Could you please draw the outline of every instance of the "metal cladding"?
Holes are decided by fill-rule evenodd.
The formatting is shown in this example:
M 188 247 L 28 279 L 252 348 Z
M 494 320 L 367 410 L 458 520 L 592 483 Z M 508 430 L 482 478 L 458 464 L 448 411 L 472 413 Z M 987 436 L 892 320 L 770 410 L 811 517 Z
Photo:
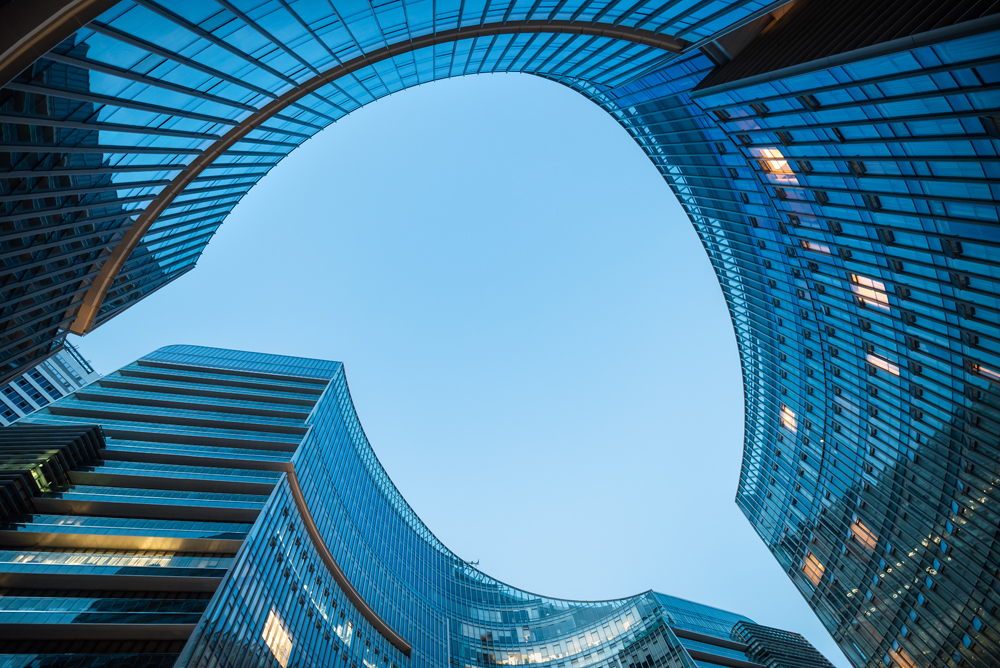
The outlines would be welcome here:
M 803 649 L 820 656 L 797 635 L 753 624 L 747 617 L 651 591 L 612 601 L 567 601 L 532 594 L 493 580 L 443 546 L 413 512 L 384 472 L 358 423 L 341 363 L 189 346 L 168 346 L 104 377 L 0 433 L 0 456 L 7 456 L 21 503 L 5 513 L 0 569 L 0 665 L 37 668 L 59 666 L 212 666 L 216 665 L 420 667 L 536 664 L 625 668 L 723 666 L 730 668 L 798 668 Z M 797 638 L 793 654 L 772 639 Z M 30 490 L 30 467 L 45 473 Z M 741 624 L 754 631 L 745 638 L 735 632 Z
M 0 358 L 8 375 L 55 348 L 68 329 L 84 334 L 188 270 L 233 206 L 277 162 L 309 137 L 366 103 L 421 82 L 473 73 L 524 72 L 567 85 L 602 107 L 630 133 L 673 189 L 705 245 L 729 306 L 740 351 L 746 398 L 745 456 L 736 502 L 856 665 L 988 666 L 1000 652 L 996 492 L 1000 403 L 1000 307 L 998 303 L 1000 125 L 1000 6 L 975 0 L 697 1 L 513 3 L 309 0 L 63 2 L 63 11 L 58 20 L 25 11 L 22 41 L 0 32 L 0 56 L 21 64 L 27 53 L 41 53 L 0 91 L 0 245 L 6 273 L 0 275 Z M 0 19 L 26 4 L 16 0 L 0 7 Z

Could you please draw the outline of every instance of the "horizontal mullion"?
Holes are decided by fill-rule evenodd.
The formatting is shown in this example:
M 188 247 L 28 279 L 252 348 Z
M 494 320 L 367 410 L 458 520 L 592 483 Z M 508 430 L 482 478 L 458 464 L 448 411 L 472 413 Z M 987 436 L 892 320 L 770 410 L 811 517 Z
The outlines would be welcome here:
M 285 129 L 281 129 L 263 125 L 259 125 L 253 128 L 252 132 L 265 132 L 300 137 L 304 139 L 310 139 L 315 133 L 312 134 L 299 132 Z M 246 137 L 240 141 L 253 141 L 253 137 Z
M 192 264 L 180 270 L 167 275 L 164 280 L 157 283 L 148 283 L 141 287 L 129 293 L 124 298 L 126 299 L 145 290 L 144 294 L 140 295 L 138 299 L 125 301 L 117 306 L 110 308 L 105 308 L 106 302 L 102 302 L 102 307 L 96 318 L 96 323 L 95 327 L 100 325 L 114 317 L 125 309 L 147 297 L 193 269 L 195 265 Z M 153 287 L 148 289 L 151 284 Z
M 178 196 L 179 196 L 212 192 L 246 187 L 242 190 L 241 194 L 245 194 L 254 183 L 250 182 L 248 183 L 226 184 L 196 188 L 184 188 Z
M 120 234 L 121 228 L 112 228 L 105 230 L 96 230 L 68 236 L 60 239 L 45 243 L 33 244 L 16 249 L 0 252 L 0 260 L 28 253 L 33 254 L 39 251 L 61 246 L 78 241 L 102 239 Z M 114 244 L 98 241 L 97 244 L 86 244 L 87 249 L 97 251 L 107 248 Z
M 878 106 L 900 102 L 937 98 L 944 98 L 1000 90 L 1000 84 L 985 84 L 980 86 L 970 87 L 959 87 L 947 89 L 936 89 L 903 95 L 864 99 L 818 106 L 816 109 L 805 108 L 768 112 L 762 115 L 758 113 L 751 114 L 727 121 L 751 119 L 758 119 L 765 122 L 770 118 L 778 118 L 786 116 L 802 115 L 804 113 L 817 114 L 828 111 L 838 111 L 869 106 Z M 855 86 L 848 85 L 847 89 Z
M 887 144 L 912 144 L 938 142 L 988 141 L 993 138 L 984 133 L 977 134 L 964 133 L 960 134 L 922 135 L 900 135 L 854 138 L 845 138 L 844 140 L 826 139 L 804 140 L 794 139 L 786 145 L 778 142 L 765 142 L 760 145 L 752 144 L 748 146 L 740 142 L 732 141 L 739 147 L 748 150 L 755 148 L 763 148 L 794 149 L 800 147 L 872 146 L 883 146 Z M 739 134 L 745 134 L 776 133 L 784 129 L 780 127 L 767 129 L 758 129 L 732 132 L 729 137 Z M 751 156 L 751 159 L 761 159 L 761 156 Z M 864 156 L 851 156 L 852 159 Z
M 279 120 L 300 125 L 318 131 L 324 130 L 326 126 L 317 124 L 294 117 L 278 113 L 270 116 L 269 119 Z
M 909 311 L 905 308 L 890 305 L 890 312 L 870 310 L 873 316 L 881 316 L 896 323 L 892 328 L 894 333 L 904 336 L 913 328 L 925 330 L 937 337 L 949 338 L 949 335 L 937 332 L 930 328 L 923 327 L 918 324 L 910 325 L 904 321 L 902 317 L 897 315 L 892 311 Z M 969 331 L 982 336 L 996 343 L 1000 342 L 1000 335 L 986 332 L 981 329 L 973 329 L 952 323 L 941 317 L 920 312 L 917 321 L 925 319 L 946 329 L 951 328 Z M 866 309 L 855 304 L 854 299 L 857 295 L 849 289 L 838 286 L 844 297 L 839 300 L 842 304 L 854 304 L 860 318 Z M 995 332 L 1000 332 L 997 325 L 981 320 L 969 320 L 973 324 L 986 325 Z M 814 273 L 844 282 L 845 278 L 826 272 L 820 271 Z M 930 312 L 942 314 L 955 314 L 951 312 L 925 304 Z M 917 290 L 917 292 L 936 297 L 943 301 L 949 299 L 943 295 L 923 290 Z M 940 344 L 924 339 L 921 343 L 930 346 L 941 348 Z M 905 348 L 905 343 L 898 341 L 892 341 L 896 345 Z M 881 324 L 876 318 L 872 318 L 873 323 Z M 984 309 L 995 313 L 996 309 Z M 863 333 L 857 336 L 865 338 Z M 905 331 L 903 325 L 907 326 Z
M 278 94 L 247 82 L 239 78 L 162 48 L 152 43 L 119 30 L 111 26 L 95 20 L 87 24 L 86 28 L 93 31 L 165 59 L 191 68 L 213 77 L 239 86 L 273 100 L 279 98 Z
M 125 187 L 120 183 L 111 182 L 98 186 L 82 188 L 54 189 L 29 191 L 0 196 L 0 203 L 12 201 L 33 200 L 58 197 L 63 197 L 121 190 L 140 188 L 166 186 L 173 182 L 166 180 L 156 180 L 154 181 L 147 181 L 131 182 Z
M 18 351 L 17 356 L 22 357 L 35 350 L 52 344 L 56 337 L 45 337 L 50 333 L 59 331 L 64 326 L 75 319 L 75 315 L 63 319 L 38 330 L 19 337 L 0 347 L 0 353 L 4 353 L 24 343 L 25 341 L 40 338 L 48 338 L 42 342 L 37 344 L 25 350 Z M 57 318 L 59 314 L 57 313 L 47 314 L 47 318 Z M 6 331 L 0 333 L 0 338 L 6 338 Z
M 77 227 L 90 224 L 96 224 L 128 218 L 131 217 L 126 213 L 117 213 L 111 215 L 89 218 L 77 218 L 72 221 L 55 224 L 47 224 L 36 227 L 26 227 L 10 231 L 0 236 L 0 241 L 15 238 L 24 238 Z
M 194 225 L 222 217 L 222 219 L 215 221 L 221 224 L 226 214 L 224 211 L 220 213 L 212 214 L 191 220 L 174 223 L 160 227 L 154 226 L 149 229 L 146 234 L 155 234 L 164 231 L 178 229 L 185 226 Z
M 151 252 L 155 252 L 159 257 L 155 258 L 161 267 L 165 264 L 170 264 L 165 262 L 179 253 L 191 252 L 200 254 L 204 247 L 215 233 L 214 229 L 206 231 L 199 230 L 197 236 L 180 238 L 175 241 L 170 237 L 161 240 L 157 240 L 152 243 L 162 243 L 167 241 L 171 242 Z
M 99 201 L 77 205 L 44 209 L 28 210 L 10 213 L 0 216 L 0 223 L 18 221 L 38 217 L 104 208 L 111 208 L 121 205 L 154 200 L 158 195 L 152 194 L 131 197 L 119 198 L 111 200 Z M 134 216 L 142 210 L 136 209 L 122 210 L 121 217 Z
M 134 2 L 159 15 L 172 23 L 194 35 L 230 53 L 250 65 L 270 74 L 275 77 L 294 87 L 298 87 L 299 83 L 292 78 L 264 63 L 184 18 L 184 17 L 151 0 L 133 0 Z
M 181 245 L 185 245 L 191 243 L 196 243 L 204 239 L 208 239 L 213 235 L 210 233 L 201 233 L 194 237 L 186 238 L 157 249 L 154 251 L 146 249 L 149 254 L 157 253 L 156 254 L 164 253 Z M 129 259 L 133 259 L 131 255 Z M 158 241 L 154 243 L 161 243 Z
M 913 163 L 917 162 L 938 163 L 967 162 L 1000 162 L 1000 154 L 996 155 L 963 155 L 959 156 L 949 155 L 924 156 L 902 155 L 897 156 L 889 155 L 853 155 L 849 156 L 833 155 L 792 155 L 782 156 L 786 160 L 793 161 L 842 162 L 854 160 L 864 162 L 898 162 Z M 863 143 L 875 146 L 881 146 L 887 143 L 901 143 L 883 141 L 879 142 L 869 141 Z M 778 144 L 762 145 L 759 148 L 784 148 Z M 756 156 L 750 159 L 756 160 L 769 159 Z M 844 145 L 840 142 L 831 142 L 833 146 Z M 969 140 L 974 138 L 968 135 Z
M 919 294 L 923 294 L 934 300 L 961 301 L 960 298 L 927 289 L 901 280 L 907 277 L 906 273 L 893 272 L 893 277 L 887 279 L 878 274 L 880 282 L 901 286 Z M 958 288 L 952 284 L 936 277 L 915 274 L 910 278 L 916 278 L 922 281 L 953 289 L 957 291 L 968 291 L 988 297 L 994 296 L 992 292 L 984 291 L 973 288 Z M 873 262 L 869 262 L 853 257 L 847 262 L 880 272 L 889 268 Z M 959 271 L 910 259 L 905 262 L 937 271 Z M 972 278 L 989 282 L 995 279 L 989 276 L 976 274 L 968 274 Z M 1000 313 L 997 309 L 976 303 L 975 306 L 990 312 Z M 843 271 L 850 273 L 857 273 L 853 268 L 844 266 Z M 924 302 L 915 302 L 929 308 L 936 308 Z M 816 264 L 835 266 L 831 263 L 824 262 Z M 840 281 L 846 278 L 837 276 Z
M 71 177 L 82 175 L 132 173 L 168 171 L 184 171 L 188 166 L 182 163 L 169 163 L 165 164 L 141 165 L 127 165 L 107 166 L 88 168 L 50 168 L 31 170 L 13 170 L 0 172 L 0 178 L 27 178 L 45 176 L 67 176 Z
M 778 127 L 761 129 L 733 130 L 732 134 L 757 134 L 763 132 L 789 131 L 793 132 L 798 130 L 807 131 L 819 128 L 828 129 L 846 127 L 868 127 L 884 125 L 953 120 L 959 118 L 978 118 L 984 115 L 984 110 L 976 110 L 968 111 L 951 111 L 944 113 L 930 113 L 918 115 L 870 118 L 858 120 L 846 120 L 835 122 L 815 122 L 804 125 L 783 125 Z M 970 135 L 970 139 L 991 139 L 988 135 Z
M 298 147 L 301 143 L 273 140 L 260 138 L 256 138 L 248 136 L 244 136 L 239 139 L 238 143 L 247 143 L 258 144 L 268 146 L 279 146 L 288 147 L 292 149 Z M 299 135 L 308 139 L 314 135 Z M 295 134 L 293 133 L 285 133 L 288 134 Z
M 204 223 L 193 226 L 191 229 L 184 230 L 181 234 L 200 234 L 206 231 L 210 231 L 209 228 L 217 228 L 223 224 L 224 220 L 215 220 L 213 221 Z M 178 224 L 175 226 L 171 226 L 158 231 L 165 235 L 154 239 L 150 239 L 145 243 L 160 243 L 168 240 L 174 237 L 179 229 L 186 226 L 188 224 Z
M 34 290 L 26 291 L 15 298 L 19 299 L 27 297 L 76 282 L 84 282 L 100 273 L 99 267 L 81 275 L 76 275 L 59 281 L 36 287 Z M 42 278 L 67 273 L 67 267 L 62 267 L 25 281 L 0 286 L 0 293 L 14 290 L 19 287 L 36 283 Z
M 40 350 L 52 347 L 60 342 L 58 335 L 46 338 L 42 341 L 31 346 L 16 353 L 16 361 L 10 354 L 5 359 L 0 355 L 0 365 L 10 364 L 22 360 L 33 363 L 37 358 L 32 355 Z M 24 372 L 16 369 L 11 372 L 13 374 L 8 377 L 8 381 L 14 380 Z M 61 340 L 65 342 L 65 337 Z M 46 358 L 42 358 L 39 362 Z
M 198 182 L 246 179 L 255 178 L 259 179 L 267 174 L 266 170 L 265 172 L 251 172 L 230 174 L 212 175 L 204 175 L 196 177 L 190 181 L 193 183 Z
M 239 126 L 241 121 L 184 110 L 177 108 L 140 102 L 126 98 L 108 96 L 71 90 L 65 90 L 32 84 L 12 82 L 4 86 L 10 89 L 52 97 L 140 111 L 159 115 L 163 115 L 231 126 Z
M 163 210 L 168 211 L 175 210 L 180 207 L 213 202 L 219 205 L 226 203 L 227 200 L 232 200 L 234 197 L 236 202 L 247 193 L 244 191 L 234 193 L 213 195 L 209 194 L 192 199 L 181 201 L 175 200 Z M 183 190 L 179 196 L 184 195 Z
M 682 200 L 680 203 L 685 209 L 694 208 L 740 216 L 751 216 L 759 219 L 772 220 L 777 221 L 781 219 L 777 216 L 766 215 L 760 214 L 751 214 L 740 211 L 736 211 L 709 206 L 704 205 L 699 203 L 695 204 L 690 204 Z M 758 206 L 774 209 L 768 203 L 757 205 Z M 719 201 L 729 203 L 729 200 L 710 200 L 713 201 Z M 700 199 L 709 199 L 696 196 L 691 196 Z M 692 213 L 688 210 L 688 215 L 699 215 Z M 680 195 L 678 198 L 681 199 Z
M 15 309 L 11 311 L 6 320 L 4 329 L 1 335 L 6 339 L 8 330 L 16 331 L 22 328 L 29 328 L 51 319 L 58 318 L 75 307 L 74 299 L 75 295 L 85 292 L 87 288 L 81 287 L 74 290 L 59 294 L 57 298 L 50 300 L 49 304 L 60 304 L 55 308 L 27 321 L 19 322 L 12 322 L 17 313 L 24 309 Z M 18 304 L 24 303 L 24 300 L 18 300 Z M 52 324 L 46 327 L 51 328 Z
M 905 352 L 891 351 L 898 359 L 900 371 L 906 370 L 906 377 L 901 372 L 898 376 L 900 385 L 896 386 L 891 383 L 884 383 L 897 390 L 891 393 L 899 398 L 901 404 L 913 405 L 911 401 L 903 401 L 907 397 L 913 397 L 903 383 L 914 383 L 947 404 L 955 404 L 955 395 L 960 393 L 952 386 L 930 376 L 914 374 L 906 363 L 911 360 L 910 351 L 904 348 Z M 935 361 L 941 365 L 931 367 L 937 374 L 962 384 L 967 384 L 967 372 L 964 366 L 956 365 L 953 360 L 929 353 L 926 348 L 921 348 L 922 355 Z M 867 385 L 871 382 L 869 378 L 873 374 L 868 374 L 863 366 L 843 365 L 850 368 L 858 381 L 855 398 L 861 399 L 869 395 Z M 858 363 L 865 362 L 864 349 L 853 342 L 836 335 L 832 338 L 826 339 L 828 345 L 836 343 L 839 347 L 859 350 L 857 358 Z M 843 327 L 851 329 L 852 335 L 864 340 L 866 336 L 853 332 L 857 326 L 850 321 L 837 317 L 834 324 L 843 323 Z M 968 355 L 964 352 L 945 349 L 951 354 L 968 359 Z M 869 338 L 868 343 L 879 343 Z M 902 329 L 893 331 L 903 334 Z M 893 341 L 898 347 L 902 344 Z M 933 402 L 927 402 L 938 408 Z M 839 420 L 836 416 L 830 419 Z M 841 383 L 845 376 L 841 375 Z M 914 359 L 918 364 L 920 360 Z M 896 375 L 885 372 L 891 376 Z M 850 387 L 849 383 L 843 384 Z
M 796 172 L 796 174 L 808 178 L 816 177 L 856 179 L 860 181 L 865 179 L 884 180 L 893 180 L 917 182 L 931 182 L 954 183 L 978 185 L 993 185 L 997 183 L 995 179 L 958 176 L 953 177 L 916 174 L 889 174 L 866 172 L 857 177 L 853 172 L 824 172 L 815 170 L 807 172 Z M 845 157 L 842 162 L 865 162 L 860 156 L 854 156 L 850 158 Z M 794 156 L 786 159 L 795 161 Z
M 197 234 L 199 238 L 207 235 L 209 238 L 216 233 L 222 221 L 199 226 L 193 230 L 183 232 L 183 234 Z M 159 243 L 172 241 L 177 235 L 170 236 L 166 236 L 160 239 L 153 240 L 149 243 Z M 165 269 L 172 263 L 164 262 L 159 265 Z M 198 250 L 192 247 L 184 250 Z M 164 256 L 164 260 L 168 259 L 168 256 Z M 201 246 L 207 245 L 207 241 Z M 168 248 L 174 248 L 173 244 Z M 183 242 L 188 244 L 188 241 Z
M 1000 56 L 991 57 L 908 71 L 866 79 L 811 88 L 800 89 L 792 93 L 755 98 L 753 103 L 791 99 L 808 94 L 812 94 L 842 91 L 846 88 L 859 88 L 893 81 L 934 75 L 963 69 L 967 69 L 1000 63 Z M 704 107 L 705 111 L 712 111 L 749 105 L 751 101 L 742 101 Z M 695 101 L 702 95 L 697 90 L 694 95 Z
M 69 259 L 72 264 L 72 257 L 81 257 L 95 254 L 93 249 L 85 248 L 80 249 L 74 249 L 58 254 L 53 255 L 31 262 L 0 270 L 3 272 L 0 276 L 19 274 L 59 261 Z M 22 284 L 33 282 L 38 279 L 31 277 L 31 280 L 21 279 L 18 282 Z M 68 271 L 73 264 L 69 266 L 62 266 L 58 268 L 58 272 Z M 0 291 L 6 290 L 6 284 L 0 286 Z M 94 259 L 87 259 L 85 263 L 91 263 L 95 261 Z M 42 274 L 38 276 L 50 275 L 48 274 Z
M 928 195 L 913 193 L 899 193 L 888 191 L 881 191 L 856 189 L 828 186 L 812 186 L 804 184 L 780 184 L 767 181 L 763 181 L 763 185 L 773 188 L 792 190 L 801 190 L 809 192 L 831 192 L 861 196 L 870 195 L 889 198 L 910 199 L 925 201 L 936 201 L 963 204 L 972 204 L 990 207 L 996 206 L 996 200 L 987 200 L 939 195 Z M 879 209 L 868 209 L 874 213 L 891 210 L 884 208 Z M 839 204 L 829 203 L 820 206 L 838 206 Z M 813 204 L 812 200 L 805 200 L 806 203 Z M 993 224 L 1000 224 L 994 220 Z
M 865 206 L 852 205 L 836 202 L 832 202 L 825 204 L 807 200 L 780 200 L 776 201 L 797 202 L 823 207 L 853 211 L 865 212 L 869 214 L 881 214 L 932 221 L 944 221 L 972 225 L 977 225 L 987 228 L 1000 227 L 1000 221 L 992 221 L 984 219 L 976 219 L 930 213 L 909 212 L 905 211 L 885 208 L 871 209 Z M 798 214 L 797 212 L 780 209 L 782 212 L 797 215 L 814 216 L 824 218 L 833 216 L 826 216 L 822 214 Z M 851 191 L 855 194 L 864 195 L 865 191 Z M 872 226 L 882 226 L 878 222 L 871 222 Z M 860 221 L 854 221 L 854 224 L 865 224 Z M 818 187 L 813 190 L 820 190 Z
M 218 104 L 235 108 L 245 111 L 254 112 L 258 111 L 257 107 L 207 93 L 152 77 L 146 76 L 126 69 L 85 58 L 78 58 L 52 52 L 45 55 L 46 59 L 81 68 L 114 76 L 134 82 L 168 90 Z
M 84 154 L 88 153 L 105 154 L 150 154 L 179 155 L 199 155 L 204 152 L 199 149 L 191 149 L 172 147 L 165 147 L 161 148 L 150 146 L 98 145 L 69 145 L 42 143 L 10 142 L 0 142 L 0 150 L 15 153 L 31 153 Z
M 45 126 L 79 130 L 89 132 L 118 132 L 156 136 L 161 136 L 192 139 L 215 142 L 222 138 L 222 135 L 156 128 L 152 127 L 110 123 L 90 123 L 75 121 L 60 120 L 42 116 L 31 116 L 8 114 L 0 114 L 0 123 L 31 126 Z
M 198 208 L 188 211 L 158 216 L 157 219 L 159 221 L 170 220 L 189 215 L 197 214 L 226 207 L 233 207 L 237 204 L 239 200 L 229 202 L 225 202 L 212 206 Z

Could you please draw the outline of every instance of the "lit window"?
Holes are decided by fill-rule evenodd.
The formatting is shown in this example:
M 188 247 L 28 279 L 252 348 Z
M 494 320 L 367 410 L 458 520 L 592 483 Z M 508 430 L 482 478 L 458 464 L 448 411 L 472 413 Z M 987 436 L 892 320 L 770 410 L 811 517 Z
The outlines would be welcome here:
M 975 371 L 981 375 L 993 381 L 1000 382 L 1000 373 L 992 370 L 981 365 L 975 365 Z
M 292 648 L 293 644 L 288 634 L 279 617 L 271 610 L 268 617 L 262 636 L 278 663 L 284 668 L 286 668 Z
M 797 431 L 797 425 L 796 414 L 787 407 L 783 405 L 780 413 L 782 425 L 794 433 Z
M 866 305 L 886 311 L 890 310 L 885 284 L 883 282 L 854 274 L 851 274 L 850 277 L 853 283 L 851 287 L 853 292 L 864 299 Z
M 801 244 L 804 249 L 829 255 L 832 255 L 832 249 L 827 245 L 809 241 L 802 240 Z
M 917 666 L 910 656 L 901 648 L 897 648 L 895 658 L 897 662 L 903 668 L 917 668 Z
M 866 358 L 869 363 L 894 375 L 899 375 L 900 371 L 898 366 L 877 355 L 871 354 L 867 354 Z
M 870 550 L 874 550 L 877 544 L 878 537 L 859 520 L 853 525 L 853 528 L 855 537 Z
M 808 552 L 803 565 L 803 570 L 808 578 L 814 586 L 818 586 L 822 578 L 825 571 L 824 567 L 812 552 Z
M 794 184 L 799 183 L 791 169 L 784 155 L 777 149 L 763 148 L 765 149 L 753 149 L 752 152 L 756 157 L 760 158 L 768 170 L 773 173 L 778 181 Z

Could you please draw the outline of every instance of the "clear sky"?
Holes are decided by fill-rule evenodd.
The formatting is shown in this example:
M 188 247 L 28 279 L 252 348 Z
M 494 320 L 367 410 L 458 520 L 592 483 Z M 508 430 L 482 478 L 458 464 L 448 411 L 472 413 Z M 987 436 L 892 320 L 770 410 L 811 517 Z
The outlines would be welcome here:
M 613 598 L 653 589 L 747 615 L 758 623 L 801 632 L 838 667 L 850 666 L 734 503 L 742 451 L 743 395 L 737 347 L 729 315 L 705 251 L 669 188 L 629 135 L 598 107 L 565 87 L 526 75 L 485 75 L 429 84 L 371 104 L 313 138 L 276 167 L 231 213 L 195 270 L 76 343 L 105 374 L 164 344 L 189 343 L 343 361 L 359 417 L 381 461 L 414 509 L 445 544 L 496 578 L 536 593 L 568 598 Z

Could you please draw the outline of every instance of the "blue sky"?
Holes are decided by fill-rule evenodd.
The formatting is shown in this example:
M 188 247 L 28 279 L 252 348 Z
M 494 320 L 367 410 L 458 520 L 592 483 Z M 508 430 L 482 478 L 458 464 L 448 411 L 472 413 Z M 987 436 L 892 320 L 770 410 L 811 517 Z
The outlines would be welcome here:
M 281 163 L 240 203 L 218 233 L 195 270 L 77 343 L 100 371 L 109 372 L 164 344 L 189 343 L 342 360 L 365 431 L 390 475 L 423 520 L 453 550 L 494 577 L 536 593 L 568 598 L 613 598 L 652 589 L 748 615 L 757 622 L 803 633 L 838 667 L 850 666 L 734 504 L 742 451 L 743 399 L 738 353 L 729 315 L 706 254 L 670 190 L 629 135 L 599 108 L 567 88 L 527 75 L 485 75 L 433 83 L 378 101 L 325 130 Z

